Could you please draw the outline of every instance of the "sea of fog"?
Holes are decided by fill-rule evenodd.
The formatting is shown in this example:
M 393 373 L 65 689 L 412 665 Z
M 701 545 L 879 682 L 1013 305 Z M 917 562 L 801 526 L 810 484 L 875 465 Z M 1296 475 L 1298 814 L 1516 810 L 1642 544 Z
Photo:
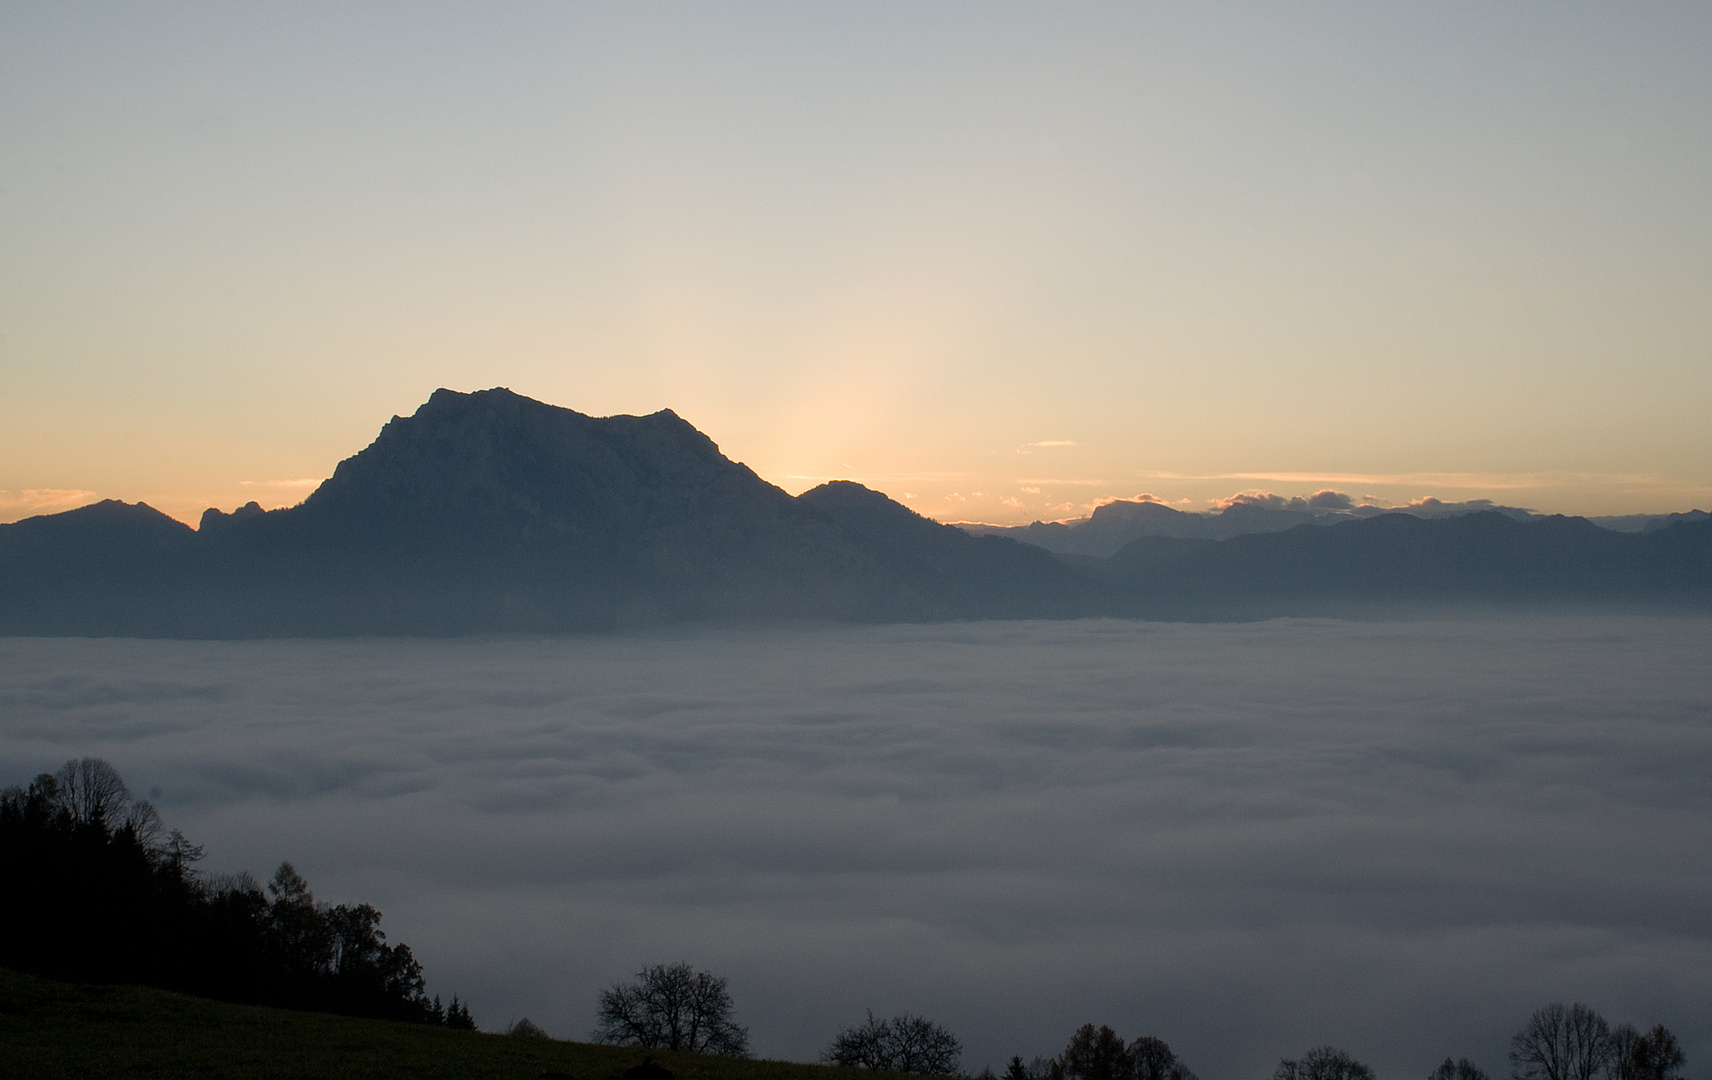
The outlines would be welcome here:
M 683 960 L 725 976 L 759 1055 L 811 1061 L 841 1025 L 909 1010 L 936 1019 L 964 1038 L 967 1069 L 1056 1052 L 1083 1021 L 1165 1038 L 1205 1080 L 1264 1080 L 1279 1057 L 1331 1042 L 1375 1066 L 1382 1080 L 1419 1080 L 1444 1056 L 1466 1056 L 1501 1077 L 1510 1034 L 1543 1002 L 1586 1000 L 1613 1021 L 1663 1022 L 1683 1037 L 1693 1077 L 1712 1066 L 1712 620 L 1521 616 L 1452 621 L 1180 625 L 1098 621 L 667 632 L 596 638 L 226 642 L 0 639 L 0 783 L 17 783 L 81 754 L 104 757 L 208 853 L 205 868 L 266 875 L 289 858 L 323 900 L 374 902 L 392 939 L 410 943 L 438 994 L 460 993 L 489 1031 L 525 1015 L 558 1037 L 587 1038 L 598 990 L 647 963 Z

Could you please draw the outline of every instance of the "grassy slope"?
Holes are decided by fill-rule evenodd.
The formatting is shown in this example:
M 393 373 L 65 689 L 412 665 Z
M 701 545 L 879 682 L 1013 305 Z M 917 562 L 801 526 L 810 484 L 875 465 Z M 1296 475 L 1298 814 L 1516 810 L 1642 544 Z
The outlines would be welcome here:
M 0 969 L 0 1077 L 65 1078 L 161 1077 L 188 1078 L 414 1080 L 445 1078 L 537 1080 L 545 1073 L 590 1080 L 605 1080 L 642 1061 L 640 1050 L 552 1040 L 529 1040 L 421 1026 L 229 1004 L 151 989 L 59 983 Z M 652 1056 L 683 1080 L 877 1080 L 892 1075 L 785 1062 L 751 1061 L 661 1052 Z

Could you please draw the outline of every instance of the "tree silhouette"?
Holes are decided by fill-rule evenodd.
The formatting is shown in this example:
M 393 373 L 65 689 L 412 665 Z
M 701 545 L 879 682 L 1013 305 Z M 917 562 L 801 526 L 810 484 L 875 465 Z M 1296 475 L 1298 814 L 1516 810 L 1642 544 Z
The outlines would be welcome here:
M 829 1064 L 897 1072 L 945 1076 L 957 1075 L 961 1057 L 962 1043 L 946 1028 L 924 1017 L 906 1013 L 887 1020 L 877 1019 L 870 1010 L 864 1024 L 840 1030 L 822 1054 L 822 1061 Z M 1022 1070 L 1020 1057 L 1012 1062 L 1012 1070 Z
M 1539 1008 L 1513 1037 L 1510 1058 L 1513 1080 L 1590 1080 L 1610 1063 L 1612 1050 L 1611 1034 L 1608 1023 L 1588 1006 L 1578 1003 L 1567 1007 L 1560 1003 L 1553 1003 Z
M 1608 1060 L 1605 1069 L 1605 1080 L 1635 1080 L 1633 1054 L 1642 1036 L 1632 1024 L 1622 1023 L 1611 1028 L 1609 1034 Z
M 1638 1038 L 1631 1048 L 1629 1058 L 1629 1080 L 1682 1080 L 1682 1067 L 1685 1063 L 1686 1057 L 1675 1036 L 1662 1025 L 1655 1025 L 1652 1029 Z
M 748 1056 L 748 1031 L 732 1020 L 733 1004 L 725 978 L 701 972 L 682 962 L 671 965 L 651 965 L 640 970 L 633 982 L 619 983 L 600 993 L 597 1012 L 599 1022 L 594 1034 L 598 1041 L 649 1048 L 710 1053 L 735 1057 Z
M 1003 1080 L 1048 1080 L 1056 1074 L 1057 1080 L 1062 1080 L 1063 1074 L 1061 1064 L 1054 1058 L 1048 1058 L 1036 1055 L 1031 1062 L 1025 1064 L 1019 1055 L 1014 1055 L 1007 1067 Z
M 116 770 L 103 759 L 86 757 L 79 760 L 68 761 L 54 777 L 53 798 L 57 806 L 65 811 L 74 825 L 119 825 L 128 815 L 132 805 L 130 792 Z
M 1090 1022 L 1081 1026 L 1073 1035 L 1060 1058 L 1065 1076 L 1074 1080 L 1130 1080 L 1134 1071 L 1134 1062 L 1127 1045 L 1110 1027 L 1102 1025 L 1096 1029 Z
M 1484 1071 L 1464 1057 L 1455 1061 L 1448 1057 L 1429 1076 L 1426 1080 L 1490 1080 Z
M 1194 1073 L 1183 1065 L 1165 1041 L 1151 1036 L 1141 1036 L 1131 1043 L 1128 1048 L 1135 1080 L 1198 1080 Z
M 1374 1080 L 1374 1074 L 1370 1067 L 1354 1059 L 1343 1050 L 1327 1045 L 1308 1050 L 1300 1060 L 1282 1059 L 1273 1074 L 1273 1080 Z

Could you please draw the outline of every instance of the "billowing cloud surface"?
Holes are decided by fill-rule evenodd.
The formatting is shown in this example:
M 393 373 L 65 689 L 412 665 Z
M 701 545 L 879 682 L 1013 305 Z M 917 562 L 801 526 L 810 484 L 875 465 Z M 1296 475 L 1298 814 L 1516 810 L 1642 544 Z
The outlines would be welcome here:
M 1521 617 L 1467 622 L 1181 626 L 1103 621 L 667 634 L 600 639 L 210 643 L 0 639 L 0 776 L 15 782 L 79 754 L 103 755 L 209 853 L 209 869 L 267 871 L 290 857 L 325 900 L 370 900 L 425 963 L 435 991 L 465 995 L 487 1028 L 526 1014 L 559 1036 L 586 1036 L 597 990 L 644 963 L 683 960 L 725 974 L 761 1054 L 811 1060 L 841 1023 L 908 1010 L 936 1018 L 966 1038 L 969 1068 L 1055 1051 L 1084 1020 L 1164 1037 L 1207 1079 L 1267 1076 L 1276 1059 L 1330 1041 L 1394 1077 L 1422 1076 L 1445 1055 L 1471 1057 L 1499 1076 L 1509 1036 L 1533 1008 L 1552 999 L 1589 1001 L 1612 1019 L 1666 1023 L 1686 1039 L 1692 1069 L 1712 1061 L 1712 698 L 1712 621 Z
M 1532 510 L 1499 504 L 1487 499 L 1475 499 L 1463 501 L 1445 501 L 1432 496 L 1423 496 L 1407 503 L 1394 506 L 1378 506 L 1366 504 L 1353 508 L 1355 512 L 1369 515 L 1383 513 L 1408 513 L 1424 517 L 1439 517 L 1496 510 L 1514 516 L 1524 517 L 1533 514 Z
M 1286 496 L 1269 492 L 1243 492 L 1215 502 L 1217 509 L 1227 509 L 1233 506 L 1255 506 L 1269 509 L 1299 511 L 1327 511 L 1348 510 L 1354 507 L 1354 500 L 1345 493 L 1325 489 L 1308 496 Z

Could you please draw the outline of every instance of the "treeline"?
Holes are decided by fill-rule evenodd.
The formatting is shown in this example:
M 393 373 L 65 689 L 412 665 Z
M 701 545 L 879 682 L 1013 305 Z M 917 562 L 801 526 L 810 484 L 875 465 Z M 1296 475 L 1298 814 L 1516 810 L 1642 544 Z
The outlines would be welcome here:
M 317 904 L 305 880 L 286 862 L 264 888 L 247 874 L 204 876 L 193 866 L 204 854 L 177 830 L 167 831 L 148 801 L 134 799 L 118 773 L 105 761 L 86 757 L 0 796 L 0 965 L 61 979 L 146 985 L 229 1001 L 468 1028 L 475 1027 L 466 1007 L 455 996 L 449 1008 L 427 995 L 421 967 L 406 944 L 386 944 L 379 911 L 367 904 Z
M 1643 1032 L 1629 1023 L 1612 1025 L 1587 1005 L 1552 1003 L 1537 1010 L 1513 1037 L 1509 1057 L 1511 1080 L 1682 1080 L 1686 1057 L 1676 1037 L 1661 1024 Z M 1062 1053 L 1054 1058 L 1037 1057 L 1026 1065 L 1020 1056 L 1012 1058 L 1002 1080 L 1197 1080 L 1163 1040 L 1148 1035 L 1127 1043 L 1109 1027 L 1086 1024 L 1076 1031 Z M 1341 1049 L 1326 1044 L 1306 1051 L 1300 1058 L 1279 1060 L 1271 1080 L 1376 1080 L 1372 1069 Z M 1490 1080 L 1486 1071 L 1465 1058 L 1453 1060 L 1447 1057 L 1425 1080 Z
M 1012 1056 L 1002 1080 L 1197 1080 L 1196 1074 L 1184 1065 L 1163 1039 L 1144 1035 L 1128 1043 L 1109 1026 L 1087 1023 L 1076 1030 L 1061 1054 L 1053 1058 L 1037 1057 L 1025 1064 L 1020 1056 Z

